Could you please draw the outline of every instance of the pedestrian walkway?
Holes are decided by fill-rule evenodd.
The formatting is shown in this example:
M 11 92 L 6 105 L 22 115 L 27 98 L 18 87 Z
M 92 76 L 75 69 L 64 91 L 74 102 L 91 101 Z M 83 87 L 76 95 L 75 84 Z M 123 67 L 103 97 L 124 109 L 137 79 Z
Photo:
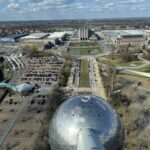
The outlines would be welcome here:
M 150 73 L 141 72 L 137 71 L 129 70 L 125 70 L 128 71 L 130 73 L 131 73 L 145 77 L 146 77 L 150 78 Z
M 97 96 L 98 96 L 106 100 L 107 100 L 107 98 L 105 90 L 104 85 L 102 81 L 102 79 L 99 72 L 98 63 L 97 64 L 96 60 L 94 60 L 95 68 L 96 77 L 97 83 Z

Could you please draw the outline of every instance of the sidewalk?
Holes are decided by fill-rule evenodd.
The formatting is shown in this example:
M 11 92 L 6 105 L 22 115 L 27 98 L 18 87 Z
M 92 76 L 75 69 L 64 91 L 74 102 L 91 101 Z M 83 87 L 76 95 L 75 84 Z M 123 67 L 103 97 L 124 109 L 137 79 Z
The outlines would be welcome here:
M 102 80 L 102 79 L 99 73 L 98 63 L 94 60 L 95 69 L 97 84 L 97 96 L 98 96 L 106 100 L 107 100 L 107 98 L 104 86 Z

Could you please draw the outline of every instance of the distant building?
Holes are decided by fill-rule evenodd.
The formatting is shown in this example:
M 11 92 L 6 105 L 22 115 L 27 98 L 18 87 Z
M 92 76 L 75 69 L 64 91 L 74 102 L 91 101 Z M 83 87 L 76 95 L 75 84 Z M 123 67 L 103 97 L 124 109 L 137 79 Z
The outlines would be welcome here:
M 15 40 L 12 38 L 8 38 L 2 37 L 4 38 L 0 38 L 0 43 L 15 43 Z
M 13 35 L 9 35 L 4 38 L 8 38 L 13 39 L 16 41 L 18 41 L 18 39 L 19 39 L 28 35 L 29 34 L 11 34 Z
M 147 38 L 150 34 L 150 32 L 147 31 L 149 30 L 105 30 L 100 32 L 99 33 L 100 37 L 104 38 L 109 42 L 116 45 L 126 45 L 130 44 L 133 45 L 142 46 L 146 44 L 147 44 Z
M 145 39 L 144 35 L 122 35 L 121 38 L 118 39 L 117 42 L 119 45 L 126 45 L 130 44 L 133 45 L 137 45 L 142 46 L 146 44 L 146 37 Z
M 75 30 L 73 34 L 70 38 L 70 40 L 76 42 L 74 41 L 79 42 L 80 41 L 79 37 L 78 30 Z
M 56 45 L 63 41 L 63 38 L 68 34 L 65 32 L 53 32 L 55 33 L 51 33 L 49 37 L 48 35 L 48 39 L 55 45 Z
M 81 28 L 79 29 L 74 31 L 74 33 L 71 37 L 70 40 L 75 42 L 86 41 L 97 41 L 99 35 L 97 34 L 96 33 L 94 30 L 91 30 L 87 28 Z
M 55 33 L 51 33 L 49 37 L 48 38 L 48 39 L 53 40 L 57 39 L 62 40 L 62 39 L 66 34 L 66 32 L 53 32 Z
M 89 37 L 89 40 L 92 41 L 97 41 L 97 36 L 93 34 L 93 35 Z
M 78 31 L 80 41 L 85 41 L 89 39 L 89 29 L 87 28 L 80 28 Z
M 61 32 L 57 32 L 51 33 L 49 37 L 47 38 L 53 41 L 56 40 L 63 41 L 67 35 L 70 36 L 72 36 L 74 33 L 74 31 L 65 31 Z
M 99 36 L 94 30 L 91 30 L 87 28 L 81 28 L 77 30 L 78 29 L 76 29 L 73 34 L 70 38 L 71 41 L 73 42 L 88 41 L 97 41 Z
M 35 33 L 31 34 L 27 36 L 21 38 L 21 41 L 30 40 L 36 40 L 43 39 L 49 36 L 49 33 Z

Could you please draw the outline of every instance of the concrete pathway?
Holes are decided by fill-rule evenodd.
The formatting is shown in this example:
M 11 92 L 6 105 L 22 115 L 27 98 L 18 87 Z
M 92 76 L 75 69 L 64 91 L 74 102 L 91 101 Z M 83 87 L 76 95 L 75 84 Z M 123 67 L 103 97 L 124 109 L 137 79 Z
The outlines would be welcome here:
M 150 78 L 150 73 L 141 72 L 137 71 L 130 70 L 126 70 L 126 72 L 133 73 L 133 74 L 141 76 Z
M 104 86 L 101 76 L 100 76 L 98 64 L 96 61 L 97 60 L 94 60 L 95 68 L 96 77 L 97 83 L 97 96 L 98 96 L 106 100 L 107 100 L 107 98 Z

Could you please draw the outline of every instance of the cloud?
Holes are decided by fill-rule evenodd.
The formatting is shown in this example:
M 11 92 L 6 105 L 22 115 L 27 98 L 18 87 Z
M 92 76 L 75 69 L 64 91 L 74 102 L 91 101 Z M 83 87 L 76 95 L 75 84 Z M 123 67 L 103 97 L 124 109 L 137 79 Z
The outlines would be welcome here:
M 29 2 L 36 3 L 42 3 L 53 4 L 58 5 L 59 4 L 63 4 L 71 2 L 71 0 L 28 0 Z
M 7 8 L 10 9 L 17 9 L 15 10 L 20 9 L 20 4 L 18 3 L 11 3 L 7 5 Z
M 131 10 L 135 11 L 138 10 L 146 10 L 148 9 L 144 6 L 133 6 L 132 5 Z
M 106 8 L 110 8 L 115 5 L 113 4 L 115 3 L 110 2 L 111 3 L 106 3 L 104 6 L 104 8 L 108 9 Z
M 115 4 L 113 2 L 110 2 L 106 3 L 98 3 L 96 7 L 98 10 L 109 9 L 111 9 Z
M 77 18 L 88 18 L 92 17 L 97 18 L 106 18 L 120 16 L 127 16 L 131 17 L 136 15 L 137 16 L 143 15 L 144 16 L 150 16 L 150 10 L 147 9 L 150 7 L 150 3 L 149 3 L 145 0 L 0 0 L 0 19 L 2 20 L 6 18 L 5 16 L 7 15 L 7 18 L 11 18 L 12 14 L 15 14 L 14 19 L 16 15 L 16 19 L 18 14 L 22 14 L 18 17 L 26 17 L 36 19 L 42 18 L 43 20 L 44 16 L 50 19 L 60 18 L 61 19 L 66 18 L 68 17 L 72 19 Z M 132 12 L 137 10 L 139 10 L 138 13 L 134 14 Z
M 126 4 L 133 4 L 144 3 L 146 1 L 144 0 L 122 0 L 121 3 Z

